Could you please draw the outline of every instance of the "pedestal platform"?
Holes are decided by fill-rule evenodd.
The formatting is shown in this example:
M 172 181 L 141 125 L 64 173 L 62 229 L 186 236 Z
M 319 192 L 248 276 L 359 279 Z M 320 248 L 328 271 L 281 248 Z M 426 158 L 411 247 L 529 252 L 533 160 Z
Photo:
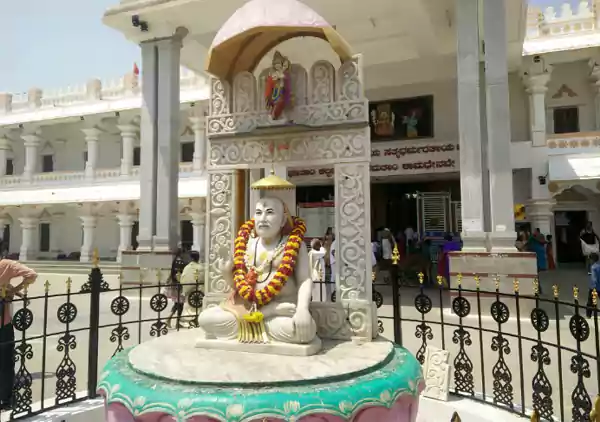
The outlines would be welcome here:
M 358 345 L 350 342 L 336 342 L 324 341 L 322 352 L 312 356 L 285 356 L 205 349 L 195 347 L 198 332 L 194 330 L 170 334 L 124 351 L 117 355 L 106 364 L 97 389 L 106 398 L 108 422 L 156 422 L 167 416 L 171 420 L 201 422 L 308 422 L 313 421 L 340 422 L 344 421 L 363 422 L 415 422 L 417 413 L 418 396 L 423 386 L 422 370 L 418 362 L 407 350 L 383 340 Z

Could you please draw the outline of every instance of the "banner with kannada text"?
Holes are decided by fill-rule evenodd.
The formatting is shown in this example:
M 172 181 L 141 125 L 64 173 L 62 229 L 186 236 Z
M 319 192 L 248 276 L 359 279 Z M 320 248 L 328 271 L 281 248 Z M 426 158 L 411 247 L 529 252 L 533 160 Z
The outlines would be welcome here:
M 371 172 L 373 177 L 379 177 L 397 175 L 410 175 L 430 173 L 446 173 L 459 171 L 459 146 L 457 142 L 428 142 L 408 143 L 404 141 L 394 141 L 392 142 L 380 142 L 372 145 L 371 162 Z M 308 179 L 306 180 L 333 178 L 334 170 L 330 168 L 288 168 L 288 176 L 292 179 Z

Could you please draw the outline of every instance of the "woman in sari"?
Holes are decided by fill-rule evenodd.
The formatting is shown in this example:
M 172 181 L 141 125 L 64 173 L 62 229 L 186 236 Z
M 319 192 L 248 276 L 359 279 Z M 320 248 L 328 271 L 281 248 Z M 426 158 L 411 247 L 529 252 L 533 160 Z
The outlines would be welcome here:
M 538 228 L 529 238 L 528 242 L 529 250 L 533 251 L 536 255 L 538 272 L 540 271 L 544 271 L 547 269 L 546 248 L 546 242 L 544 237 Z

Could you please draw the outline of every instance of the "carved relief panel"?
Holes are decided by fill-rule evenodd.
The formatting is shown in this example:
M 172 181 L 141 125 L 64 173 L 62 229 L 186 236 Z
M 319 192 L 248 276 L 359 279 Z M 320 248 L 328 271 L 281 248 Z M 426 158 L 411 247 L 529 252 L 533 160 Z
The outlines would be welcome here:
M 225 260 L 231 259 L 235 234 L 234 219 L 234 200 L 235 196 L 234 173 L 230 171 L 208 172 L 209 197 L 207 203 L 207 225 L 208 247 L 206 251 L 206 261 L 207 265 L 205 291 L 206 296 L 205 307 L 218 302 L 230 291 L 230 284 L 223 276 L 221 268 Z
M 209 136 L 218 135 L 231 135 L 251 132 L 258 128 L 279 127 L 288 124 L 318 127 L 346 124 L 368 123 L 368 102 L 364 95 L 360 55 L 344 63 L 337 70 L 329 61 L 316 61 L 309 72 L 299 64 L 291 64 L 291 81 L 292 85 L 291 106 L 285 113 L 285 119 L 273 120 L 267 111 L 264 97 L 266 82 L 270 69 L 265 69 L 256 77 L 247 71 L 237 75 L 232 84 L 231 91 L 227 82 L 211 78 L 211 100 L 210 113 L 207 123 L 207 132 Z

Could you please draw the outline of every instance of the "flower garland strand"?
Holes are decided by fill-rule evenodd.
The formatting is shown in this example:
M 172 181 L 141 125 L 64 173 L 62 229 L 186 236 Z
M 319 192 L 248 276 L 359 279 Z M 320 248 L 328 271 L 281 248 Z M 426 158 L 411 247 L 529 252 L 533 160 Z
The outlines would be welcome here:
M 271 281 L 264 287 L 255 291 L 255 285 L 257 280 L 257 276 L 253 269 L 249 272 L 245 262 L 245 257 L 250 236 L 254 229 L 256 223 L 253 219 L 248 221 L 242 225 L 235 240 L 234 265 L 233 277 L 236 291 L 240 297 L 251 303 L 255 303 L 260 306 L 264 306 L 280 293 L 281 290 L 294 270 L 300 247 L 303 241 L 306 230 L 306 225 L 304 221 L 297 217 L 292 217 L 293 223 L 293 228 L 286 242 L 283 252 L 281 263 L 278 268 Z

